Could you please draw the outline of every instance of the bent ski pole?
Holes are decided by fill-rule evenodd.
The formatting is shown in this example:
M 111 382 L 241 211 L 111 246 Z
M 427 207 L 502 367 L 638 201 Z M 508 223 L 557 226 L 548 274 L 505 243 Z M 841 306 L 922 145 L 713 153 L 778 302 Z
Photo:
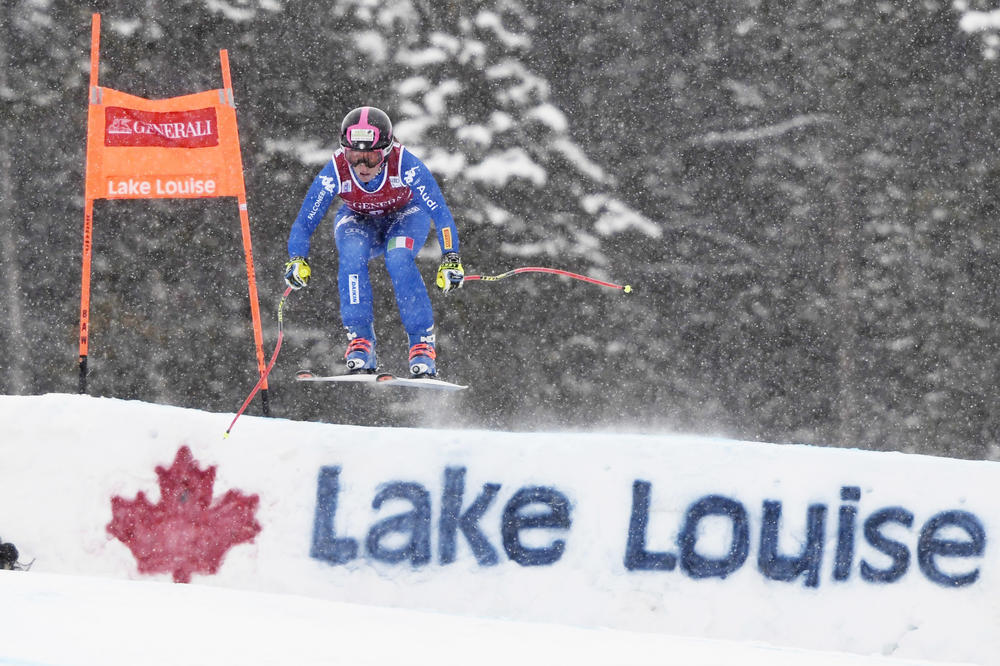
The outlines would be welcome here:
M 248 396 L 225 432 L 222 438 L 228 438 L 229 435 L 237 420 L 246 409 L 264 382 L 274 365 L 282 343 L 283 335 L 282 325 L 283 317 L 283 306 L 293 287 L 287 287 L 280 300 L 278 307 L 278 333 L 276 345 L 270 361 L 266 367 L 260 378 Z
M 605 281 L 559 269 L 543 267 L 519 267 L 498 275 L 469 275 L 465 276 L 465 281 L 497 281 L 521 273 L 535 272 L 555 274 L 579 280 L 600 286 L 621 290 L 624 294 L 629 294 L 633 293 L 633 289 L 631 285 L 622 285 Z

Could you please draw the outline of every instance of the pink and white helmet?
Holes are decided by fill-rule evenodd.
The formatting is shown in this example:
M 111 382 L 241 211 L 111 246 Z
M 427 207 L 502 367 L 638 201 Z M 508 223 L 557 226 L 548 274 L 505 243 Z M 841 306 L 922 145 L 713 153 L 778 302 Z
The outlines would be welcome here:
M 393 139 L 392 124 L 387 114 L 378 108 L 367 106 L 352 109 L 344 118 L 341 125 L 340 142 L 341 146 L 356 151 L 385 150 L 391 147 Z

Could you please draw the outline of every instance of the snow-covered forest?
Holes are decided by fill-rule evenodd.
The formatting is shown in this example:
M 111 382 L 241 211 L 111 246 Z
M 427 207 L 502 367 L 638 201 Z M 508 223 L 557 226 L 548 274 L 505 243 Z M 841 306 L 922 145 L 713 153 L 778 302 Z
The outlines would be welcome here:
M 295 384 L 294 371 L 304 366 L 331 372 L 340 366 L 345 341 L 337 313 L 336 260 L 329 220 L 313 238 L 310 287 L 288 297 L 284 344 L 269 383 L 270 411 L 277 416 L 355 424 L 699 432 L 740 438 L 1000 459 L 1000 413 L 995 398 L 1000 373 L 998 95 L 996 3 L 722 0 L 665 3 L 582 0 L 553 5 L 535 0 L 449 2 L 352 0 L 10 0 L 0 10 L 0 393 L 76 392 L 90 13 L 103 14 L 101 85 L 158 99 L 221 86 L 218 50 L 229 50 L 241 133 L 266 353 L 274 348 L 288 232 L 308 185 L 335 148 L 340 120 L 354 106 L 372 104 L 390 112 L 399 138 L 434 170 L 458 222 L 467 272 L 493 274 L 524 265 L 551 266 L 636 286 L 634 296 L 542 274 L 472 284 L 446 297 L 433 289 L 442 376 L 474 387 L 448 399 Z M 234 199 L 98 202 L 95 213 L 89 392 L 218 411 L 236 411 L 257 377 L 238 216 Z M 403 370 L 406 343 L 384 268 L 373 262 L 380 354 L 389 370 Z M 420 264 L 430 284 L 440 255 L 430 242 Z

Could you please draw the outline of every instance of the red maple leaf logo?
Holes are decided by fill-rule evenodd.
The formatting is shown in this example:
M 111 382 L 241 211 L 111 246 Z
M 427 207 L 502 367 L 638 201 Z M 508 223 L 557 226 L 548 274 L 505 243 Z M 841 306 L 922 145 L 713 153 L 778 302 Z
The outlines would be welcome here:
M 216 574 L 225 554 L 233 545 L 252 541 L 261 529 L 254 517 L 259 501 L 258 495 L 245 496 L 239 490 L 230 490 L 213 506 L 212 498 L 216 466 L 200 470 L 188 446 L 181 446 L 170 469 L 156 466 L 162 499 L 156 504 L 151 504 L 141 490 L 133 502 L 117 495 L 111 499 L 113 520 L 107 525 L 107 531 L 129 547 L 137 561 L 140 574 L 172 573 L 174 582 L 189 583 L 192 573 Z

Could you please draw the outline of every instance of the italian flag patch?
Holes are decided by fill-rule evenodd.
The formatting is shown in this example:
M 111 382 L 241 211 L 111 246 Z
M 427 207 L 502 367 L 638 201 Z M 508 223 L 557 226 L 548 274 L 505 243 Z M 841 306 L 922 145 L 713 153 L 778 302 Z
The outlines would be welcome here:
M 414 246 L 414 239 L 407 237 L 394 237 L 389 239 L 387 245 L 387 250 L 397 249 L 402 248 L 412 250 Z

